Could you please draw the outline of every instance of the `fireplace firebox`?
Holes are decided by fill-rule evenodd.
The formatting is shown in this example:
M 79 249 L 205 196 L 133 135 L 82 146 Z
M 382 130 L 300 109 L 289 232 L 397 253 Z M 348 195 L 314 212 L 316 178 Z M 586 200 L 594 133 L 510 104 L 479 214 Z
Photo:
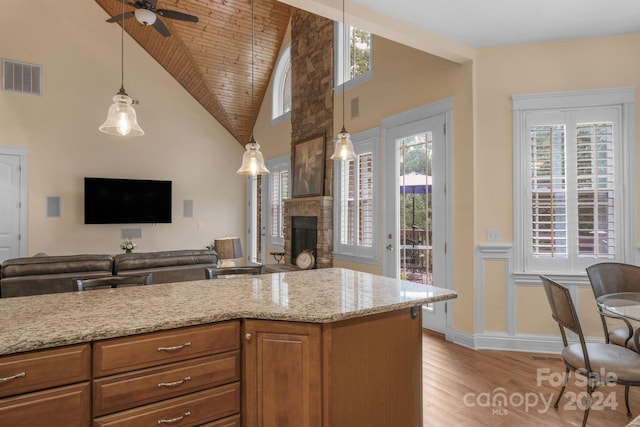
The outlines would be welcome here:
M 305 250 L 310 250 L 317 258 L 317 228 L 318 218 L 315 216 L 294 216 L 292 219 L 292 236 L 291 243 L 292 247 L 291 256 L 291 263 L 295 265 L 295 259 L 299 253 Z M 317 268 L 317 263 L 313 268 Z

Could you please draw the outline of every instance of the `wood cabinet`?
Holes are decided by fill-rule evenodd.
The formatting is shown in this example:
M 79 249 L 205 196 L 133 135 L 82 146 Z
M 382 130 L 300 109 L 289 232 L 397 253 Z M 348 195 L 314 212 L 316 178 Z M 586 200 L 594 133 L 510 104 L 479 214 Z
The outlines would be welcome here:
M 0 426 L 37 426 L 84 427 L 90 424 L 90 345 L 85 344 L 0 357 L 0 422 Z
M 321 426 L 321 415 L 321 327 L 317 324 L 271 321 L 245 320 L 243 329 L 244 369 L 243 373 L 244 395 L 244 426 L 311 427 Z
M 198 326 L 95 342 L 94 347 L 93 415 L 95 426 L 131 427 L 147 425 L 177 424 L 184 426 L 207 425 L 233 426 L 238 423 L 233 417 L 240 414 L 240 329 L 238 320 Z
M 325 324 L 312 324 L 289 322 L 245 320 L 243 325 L 244 347 L 243 383 L 244 387 L 244 427 L 350 427 L 354 426 L 385 427 L 391 426 L 422 427 L 422 369 L 421 310 L 417 307 Z

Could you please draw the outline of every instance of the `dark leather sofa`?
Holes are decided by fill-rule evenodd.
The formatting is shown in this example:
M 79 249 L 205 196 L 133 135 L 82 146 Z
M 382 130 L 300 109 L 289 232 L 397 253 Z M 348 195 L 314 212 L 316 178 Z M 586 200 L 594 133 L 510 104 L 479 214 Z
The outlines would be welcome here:
M 0 271 L 0 294 L 3 298 L 73 291 L 73 279 L 102 277 L 114 275 L 135 275 L 153 273 L 153 283 L 163 283 L 205 279 L 205 267 L 216 266 L 217 256 L 213 250 L 175 250 L 141 253 L 130 253 L 113 256 L 100 254 L 92 255 L 41 256 L 9 259 L 3 262 Z

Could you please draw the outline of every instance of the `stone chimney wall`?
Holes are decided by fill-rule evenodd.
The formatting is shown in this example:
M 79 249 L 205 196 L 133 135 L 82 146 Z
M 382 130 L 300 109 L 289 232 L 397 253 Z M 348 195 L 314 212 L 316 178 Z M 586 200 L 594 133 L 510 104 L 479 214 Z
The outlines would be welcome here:
M 334 56 L 333 52 L 334 40 L 334 24 L 331 20 L 292 7 L 291 52 L 292 76 L 292 106 L 291 111 L 292 133 L 292 154 L 294 145 L 322 134 L 325 134 L 325 164 L 323 190 L 323 195 L 311 197 L 297 197 L 285 201 L 284 214 L 285 259 L 287 263 L 298 254 L 291 254 L 291 216 L 318 216 L 316 264 L 318 268 L 331 267 L 333 262 L 333 200 L 332 196 L 333 184 L 333 161 L 329 159 L 333 151 L 333 120 Z M 292 158 L 292 179 L 294 174 Z

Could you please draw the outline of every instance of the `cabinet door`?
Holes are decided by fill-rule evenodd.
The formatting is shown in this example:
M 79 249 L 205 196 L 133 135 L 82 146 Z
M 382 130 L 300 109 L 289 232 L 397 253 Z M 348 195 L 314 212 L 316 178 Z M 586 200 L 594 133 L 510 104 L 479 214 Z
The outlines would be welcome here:
M 243 378 L 245 382 L 244 392 L 245 412 L 244 422 L 245 427 L 315 427 L 321 425 L 321 332 L 320 325 L 297 323 L 245 320 L 244 325 L 244 367 Z

